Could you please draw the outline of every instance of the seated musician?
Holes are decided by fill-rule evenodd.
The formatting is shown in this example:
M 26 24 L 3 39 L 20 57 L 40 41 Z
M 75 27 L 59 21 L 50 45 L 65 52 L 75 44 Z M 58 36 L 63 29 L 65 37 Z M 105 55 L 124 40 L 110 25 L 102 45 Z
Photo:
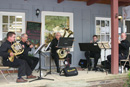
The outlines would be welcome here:
M 0 56 L 4 57 L 3 58 L 3 65 L 5 66 L 14 67 L 18 67 L 18 77 L 16 81 L 18 83 L 22 82 L 26 82 L 28 81 L 24 79 L 21 77 L 26 75 L 27 77 L 27 79 L 31 78 L 35 78 L 37 77 L 32 75 L 32 71 L 28 64 L 25 60 L 19 59 L 18 59 L 15 57 L 13 62 L 12 62 L 7 58 L 9 57 L 13 57 L 14 55 L 14 53 L 12 52 L 9 53 L 8 50 L 12 50 L 11 47 L 11 46 L 15 40 L 15 38 L 16 34 L 13 32 L 8 32 L 7 35 L 7 40 L 1 45 L 0 50 Z
M 61 35 L 59 32 L 57 34 L 56 32 L 55 38 L 52 40 L 51 45 L 51 53 L 53 59 L 54 59 L 57 69 L 58 74 L 60 72 L 59 63 L 59 56 L 57 52 L 58 48 L 59 50 L 60 48 L 59 49 L 57 45 L 58 45 L 58 40 L 60 39 Z M 66 56 L 68 57 L 70 62 L 71 62 L 71 56 L 73 55 L 69 54 Z
M 28 35 L 24 33 L 24 34 L 21 35 L 21 41 L 20 42 L 24 49 L 24 52 L 20 55 L 20 59 L 26 60 L 32 71 L 34 70 L 39 60 L 37 57 L 29 56 L 28 57 L 28 52 L 32 50 L 30 49 L 33 48 L 33 45 L 27 41 L 28 39 Z
M 101 51 L 97 52 L 89 51 L 91 52 L 87 51 L 85 52 L 85 56 L 87 60 L 88 66 L 88 70 L 91 70 L 91 66 L 92 66 L 90 58 L 91 57 L 95 58 L 94 59 L 94 66 L 93 70 L 97 70 L 97 66 L 96 68 L 98 61 L 98 60 L 100 57 L 100 52 Z M 90 43 L 97 44 L 98 40 L 97 35 L 93 35 L 93 41 L 90 41 Z
M 129 53 L 129 48 L 130 44 L 128 40 L 126 40 L 127 37 L 125 33 L 122 33 L 121 35 L 121 39 L 123 40 L 119 41 L 118 40 L 119 48 L 119 61 L 122 59 L 126 59 Z M 110 63 L 111 63 L 111 55 L 108 55 L 107 58 Z

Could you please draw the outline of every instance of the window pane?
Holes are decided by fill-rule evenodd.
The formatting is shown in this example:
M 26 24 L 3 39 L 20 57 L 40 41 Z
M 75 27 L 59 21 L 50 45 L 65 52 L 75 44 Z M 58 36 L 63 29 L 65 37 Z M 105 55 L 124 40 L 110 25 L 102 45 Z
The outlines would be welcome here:
M 8 23 L 8 16 L 3 16 L 3 23 Z
M 16 21 L 18 22 L 22 22 L 22 16 L 16 16 Z
M 6 38 L 7 34 L 7 33 L 4 32 L 2 36 L 4 37 L 2 39 Z
M 16 33 L 22 33 L 22 28 L 16 28 Z
M 130 21 L 127 21 L 125 22 L 126 26 L 127 30 L 126 28 L 126 33 L 129 33 L 127 35 L 127 39 L 130 43 Z
M 9 31 L 15 32 L 15 27 L 17 26 L 13 25 L 10 25 L 9 27 Z
M 8 32 L 8 25 L 4 25 L 2 26 L 3 32 Z
M 15 23 L 15 16 L 10 16 L 10 23 Z

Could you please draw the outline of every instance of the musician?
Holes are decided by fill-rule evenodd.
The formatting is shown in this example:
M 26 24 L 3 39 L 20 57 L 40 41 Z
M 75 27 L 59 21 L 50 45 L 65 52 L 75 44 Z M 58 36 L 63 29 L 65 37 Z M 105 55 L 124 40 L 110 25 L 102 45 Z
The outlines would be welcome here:
M 32 50 L 30 49 L 34 47 L 33 46 L 30 42 L 26 41 L 28 40 L 28 35 L 24 33 L 24 34 L 21 35 L 21 41 L 20 42 L 24 49 L 24 51 L 20 56 L 20 58 L 26 60 L 32 71 L 34 70 L 39 60 L 37 57 L 29 56 L 28 57 L 28 52 Z
M 126 40 L 127 37 L 125 33 L 122 33 L 121 35 L 121 39 L 123 40 L 119 41 L 118 40 L 119 48 L 119 61 L 122 59 L 126 59 L 129 53 L 129 48 L 130 44 L 128 40 Z M 107 58 L 110 63 L 111 63 L 111 55 L 108 55 Z
M 59 64 L 59 56 L 57 52 L 58 49 L 62 49 L 57 47 L 59 46 L 57 46 L 58 44 L 59 38 L 60 40 L 61 34 L 58 32 L 57 32 L 54 39 L 52 40 L 51 45 L 51 54 L 53 59 L 54 59 L 57 69 L 57 73 L 61 72 L 60 71 Z M 69 62 L 71 62 L 71 59 L 72 55 L 68 53 L 67 57 L 64 59 L 69 58 Z
M 34 78 L 35 78 L 37 77 L 32 75 L 32 70 L 31 69 L 25 60 L 14 58 L 14 61 L 12 62 L 9 61 L 8 57 L 14 56 L 13 52 L 9 53 L 8 52 L 9 49 L 13 50 L 11 48 L 11 46 L 15 40 L 15 38 L 16 34 L 13 32 L 8 32 L 7 35 L 7 40 L 1 45 L 0 50 L 0 56 L 4 57 L 3 58 L 3 65 L 5 66 L 14 67 L 18 67 L 18 77 L 16 81 L 18 83 L 22 82 L 26 82 L 28 81 L 24 79 L 21 77 L 26 75 L 27 77 L 27 79 Z
M 91 70 L 91 66 L 92 66 L 90 58 L 91 57 L 95 58 L 94 59 L 94 66 L 93 70 L 97 70 L 97 66 L 96 68 L 98 61 L 98 60 L 100 57 L 100 50 L 99 52 L 87 51 L 85 52 L 85 56 L 87 60 L 88 66 L 89 64 L 88 69 Z M 90 41 L 90 43 L 97 44 L 98 40 L 98 39 L 97 35 L 93 35 L 93 41 Z

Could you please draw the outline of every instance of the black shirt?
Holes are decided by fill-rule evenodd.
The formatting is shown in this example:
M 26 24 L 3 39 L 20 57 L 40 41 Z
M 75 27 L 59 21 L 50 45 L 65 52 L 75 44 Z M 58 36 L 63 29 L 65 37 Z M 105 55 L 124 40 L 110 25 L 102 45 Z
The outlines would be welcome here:
M 119 54 L 123 54 L 121 55 L 124 56 L 127 58 L 129 52 L 129 48 L 130 44 L 128 40 L 122 40 L 120 45 L 119 43 Z
M 3 58 L 3 61 L 7 61 L 7 60 L 10 55 L 10 53 L 8 53 L 9 48 L 11 50 L 12 50 L 11 45 L 14 43 L 10 44 L 12 43 L 10 42 L 7 40 L 3 43 L 2 44 L 0 47 L 0 56 L 4 57 Z
M 24 52 L 19 56 L 23 55 L 21 56 L 28 56 L 28 52 L 32 50 L 31 49 L 29 46 L 31 45 L 29 45 L 25 42 L 20 41 L 20 44 L 23 45 L 24 45 Z
M 51 46 L 51 53 L 56 53 L 56 51 L 60 48 L 55 47 L 58 45 L 58 41 L 55 37 L 55 39 L 53 39 L 50 46 Z

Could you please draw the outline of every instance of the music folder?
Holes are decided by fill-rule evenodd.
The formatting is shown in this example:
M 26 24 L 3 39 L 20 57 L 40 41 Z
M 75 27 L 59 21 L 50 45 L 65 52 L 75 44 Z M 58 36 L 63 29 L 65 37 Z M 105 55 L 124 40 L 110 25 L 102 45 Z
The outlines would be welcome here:
M 97 43 L 79 43 L 80 50 L 83 51 L 89 51 L 100 52 L 100 49 Z

